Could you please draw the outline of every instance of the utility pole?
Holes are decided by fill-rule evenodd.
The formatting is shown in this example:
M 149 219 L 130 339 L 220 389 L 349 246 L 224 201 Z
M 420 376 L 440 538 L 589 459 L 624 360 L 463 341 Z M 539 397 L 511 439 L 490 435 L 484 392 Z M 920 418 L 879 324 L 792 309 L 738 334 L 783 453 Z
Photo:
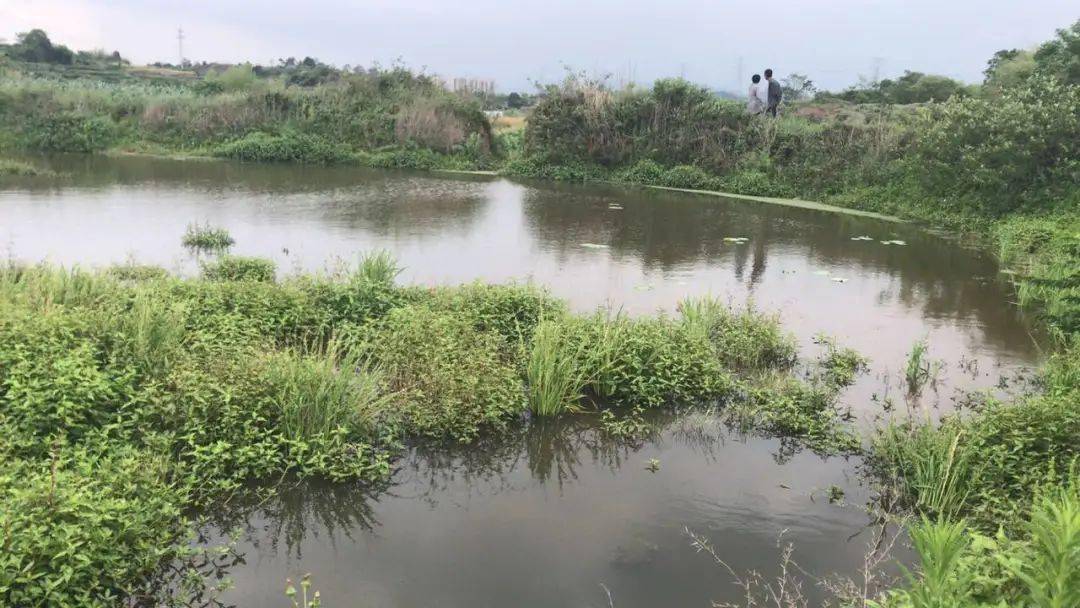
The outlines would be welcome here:
M 873 57 L 873 82 L 875 83 L 879 82 L 881 66 L 885 59 L 881 57 Z
M 183 67 L 184 62 L 183 43 L 184 37 L 184 33 L 182 27 L 180 27 L 177 34 L 178 48 L 179 62 L 179 66 Z

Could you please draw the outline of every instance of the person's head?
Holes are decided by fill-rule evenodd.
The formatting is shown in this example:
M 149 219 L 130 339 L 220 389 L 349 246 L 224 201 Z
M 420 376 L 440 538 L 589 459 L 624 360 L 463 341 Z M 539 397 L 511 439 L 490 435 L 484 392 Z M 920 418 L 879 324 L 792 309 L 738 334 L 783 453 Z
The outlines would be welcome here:
M 771 68 L 765 70 L 764 73 L 766 79 L 771 79 L 773 75 L 773 71 Z
M 760 82 L 762 77 L 758 74 L 754 74 L 752 77 L 752 83 L 756 84 Z

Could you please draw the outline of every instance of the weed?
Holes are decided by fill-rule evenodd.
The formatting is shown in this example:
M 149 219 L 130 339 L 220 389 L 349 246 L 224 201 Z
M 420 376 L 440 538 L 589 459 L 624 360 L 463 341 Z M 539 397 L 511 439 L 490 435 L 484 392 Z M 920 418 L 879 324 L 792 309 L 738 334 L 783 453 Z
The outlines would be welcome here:
M 214 250 L 226 249 L 233 245 L 235 241 L 226 229 L 214 227 L 207 223 L 202 225 L 196 223 L 187 225 L 185 232 L 182 238 L 182 244 L 186 247 L 197 249 Z
M 226 255 L 215 261 L 201 263 L 203 277 L 212 281 L 241 281 L 274 282 L 276 273 L 276 266 L 272 261 L 262 258 Z

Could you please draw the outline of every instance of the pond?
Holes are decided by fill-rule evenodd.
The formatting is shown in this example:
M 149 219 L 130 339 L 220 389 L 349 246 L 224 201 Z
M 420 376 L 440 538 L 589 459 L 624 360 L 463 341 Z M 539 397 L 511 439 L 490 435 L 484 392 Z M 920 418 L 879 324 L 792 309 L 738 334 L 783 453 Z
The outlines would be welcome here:
M 200 260 L 180 245 L 186 224 L 207 222 L 227 228 L 237 242 L 231 253 L 273 258 L 281 273 L 328 270 L 375 249 L 388 249 L 405 268 L 401 282 L 428 284 L 534 281 L 583 312 L 604 306 L 640 315 L 673 310 L 682 297 L 711 294 L 730 302 L 776 312 L 808 358 L 820 351 L 814 337 L 823 333 L 869 357 L 872 370 L 844 393 L 842 402 L 865 428 L 894 409 L 933 417 L 952 409 L 971 390 L 1009 391 L 1039 359 L 1038 334 L 1013 304 L 1010 279 L 987 253 L 912 225 L 826 211 L 692 194 L 600 185 L 562 185 L 483 177 L 299 166 L 95 156 L 32 159 L 63 173 L 61 178 L 0 181 L 0 254 L 15 260 L 98 266 L 131 260 L 196 274 Z M 793 542 L 800 567 L 815 576 L 855 573 L 875 532 L 864 507 L 872 495 L 860 478 L 858 462 L 792 451 L 780 440 L 738 436 L 701 413 L 658 417 L 651 435 L 616 441 L 598 426 L 595 414 L 545 424 L 530 423 L 472 446 L 414 447 L 400 462 L 388 488 L 305 485 L 285 489 L 268 503 L 227 513 L 222 520 L 243 523 L 245 562 L 231 573 L 238 583 L 227 599 L 241 605 L 281 605 L 283 578 L 311 570 L 328 606 L 609 606 L 619 606 L 700 605 L 737 599 L 739 591 L 723 568 L 692 548 L 685 528 L 703 534 L 733 568 L 773 575 L 780 566 L 780 546 Z M 899 377 L 912 343 L 926 338 L 937 379 L 920 401 L 905 400 Z M 827 500 L 832 485 L 844 492 L 839 505 Z M 811 583 L 803 590 L 812 598 L 823 592 Z

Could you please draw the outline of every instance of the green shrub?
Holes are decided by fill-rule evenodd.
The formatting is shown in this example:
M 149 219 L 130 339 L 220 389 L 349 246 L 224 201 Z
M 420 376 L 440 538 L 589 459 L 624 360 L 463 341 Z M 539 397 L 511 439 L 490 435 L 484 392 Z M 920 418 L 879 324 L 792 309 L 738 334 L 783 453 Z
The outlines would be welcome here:
M 270 282 L 275 281 L 276 267 L 272 261 L 262 258 L 226 255 L 215 261 L 202 263 L 202 274 L 204 278 L 214 281 L 247 281 Z
M 96 152 L 109 147 L 117 137 L 116 127 L 109 118 L 98 116 L 85 116 L 72 113 L 61 113 L 48 115 L 38 115 L 29 119 L 23 130 L 23 145 L 28 148 L 45 151 L 64 152 Z
M 660 183 L 665 186 L 678 188 L 708 190 L 716 190 L 718 183 L 715 177 L 711 176 L 699 167 L 686 165 L 680 165 L 667 170 L 664 173 Z
M 245 161 L 273 161 L 296 162 L 315 164 L 332 164 L 353 161 L 353 156 L 346 145 L 317 136 L 290 132 L 282 135 L 273 135 L 261 132 L 253 132 L 239 139 L 217 146 L 212 153 L 216 156 Z
M 9 454 L 0 454 L 5 463 L 0 469 L 0 530 L 4 530 L 3 549 L 0 553 L 0 604 L 7 606 L 69 606 L 108 607 L 120 604 L 139 582 L 156 572 L 160 564 L 175 554 L 175 540 L 184 528 L 181 512 L 185 491 L 170 482 L 168 459 L 125 447 L 110 446 L 107 454 L 83 449 L 60 449 L 51 460 L 36 461 L 12 460 Z

